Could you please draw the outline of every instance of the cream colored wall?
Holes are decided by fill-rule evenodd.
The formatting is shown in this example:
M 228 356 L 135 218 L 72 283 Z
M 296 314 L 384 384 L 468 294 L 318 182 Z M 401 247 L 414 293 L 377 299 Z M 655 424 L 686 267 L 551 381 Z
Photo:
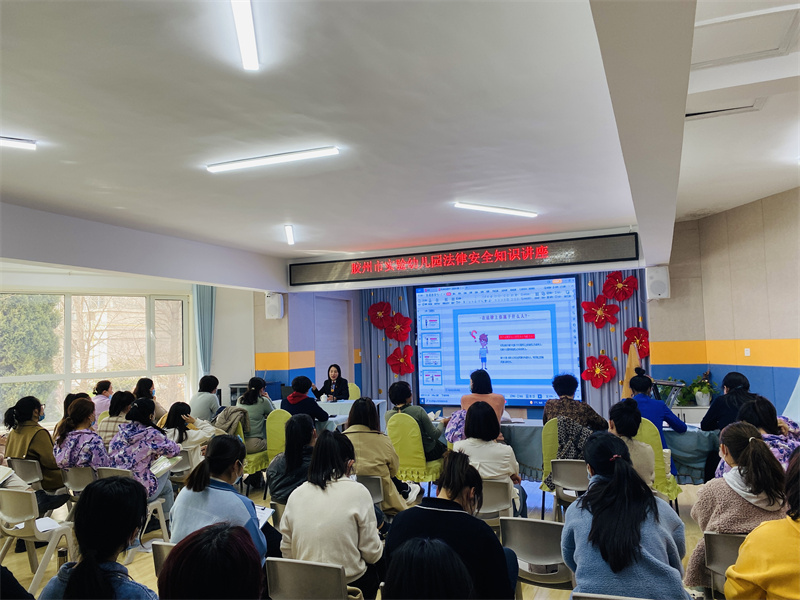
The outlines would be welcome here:
M 213 353 L 211 373 L 219 379 L 224 403 L 229 403 L 230 397 L 229 384 L 246 382 L 254 373 L 254 341 L 253 296 L 251 291 L 220 287 L 216 291 Z M 192 382 L 191 391 L 196 391 L 198 382 Z
M 284 317 L 280 319 L 265 319 L 265 294 L 261 292 L 252 292 L 252 298 L 255 338 L 255 353 L 278 352 L 288 352 L 289 348 L 289 309 L 288 294 L 282 294 L 284 305 Z

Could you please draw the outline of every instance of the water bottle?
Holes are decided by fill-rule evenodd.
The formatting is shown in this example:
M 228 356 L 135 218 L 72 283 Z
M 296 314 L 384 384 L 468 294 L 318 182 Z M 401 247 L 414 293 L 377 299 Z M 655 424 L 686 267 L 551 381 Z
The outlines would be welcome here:
M 57 560 L 58 568 L 60 569 L 62 565 L 63 565 L 67 562 L 68 552 L 67 548 L 58 548 L 57 553 Z

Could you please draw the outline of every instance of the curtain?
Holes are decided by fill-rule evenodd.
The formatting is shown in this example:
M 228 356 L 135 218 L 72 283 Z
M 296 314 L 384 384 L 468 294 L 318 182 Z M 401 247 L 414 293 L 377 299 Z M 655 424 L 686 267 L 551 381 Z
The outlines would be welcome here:
M 586 359 L 591 356 L 599 357 L 604 354 L 611 358 L 616 369 L 616 375 L 612 380 L 595 389 L 588 381 L 584 382 L 584 400 L 602 416 L 607 419 L 610 407 L 619 401 L 628 356 L 622 352 L 622 346 L 625 339 L 624 331 L 631 327 L 648 328 L 644 286 L 645 282 L 644 270 L 622 270 L 622 277 L 634 276 L 638 279 L 639 287 L 630 298 L 624 301 L 609 300 L 609 304 L 619 305 L 620 309 L 617 315 L 618 321 L 616 325 L 606 323 L 600 330 L 592 323 L 583 322 L 582 370 L 586 368 Z M 601 292 L 609 272 L 592 272 L 579 275 L 580 301 L 594 301 Z M 649 370 L 649 357 L 642 360 L 642 368 Z M 576 377 L 581 380 L 581 373 L 576 373 Z M 579 307 L 582 322 L 583 309 Z
M 194 304 L 198 364 L 201 377 L 209 374 L 211 367 L 213 343 L 216 288 L 212 286 L 198 285 L 193 285 L 192 289 Z
M 363 320 L 362 324 L 362 394 L 375 399 L 384 398 L 388 399 L 388 387 L 396 381 L 407 381 L 413 389 L 416 372 L 418 368 L 416 350 L 414 343 L 416 336 L 415 316 L 410 312 L 409 291 L 414 288 L 396 287 L 367 290 L 362 290 L 361 295 Z M 394 311 L 413 319 L 412 326 L 407 342 L 400 342 L 387 338 L 383 331 L 372 325 L 368 315 L 369 307 L 378 302 L 388 302 Z M 401 376 L 392 372 L 386 361 L 387 356 L 399 347 L 407 345 L 411 345 L 414 350 L 414 372 Z

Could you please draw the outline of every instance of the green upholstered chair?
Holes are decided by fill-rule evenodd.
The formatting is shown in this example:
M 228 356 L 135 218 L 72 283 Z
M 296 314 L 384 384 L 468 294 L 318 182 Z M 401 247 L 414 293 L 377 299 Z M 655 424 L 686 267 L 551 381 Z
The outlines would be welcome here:
M 389 437 L 399 458 L 399 463 L 398 477 L 402 480 L 421 482 L 428 482 L 430 491 L 430 483 L 438 479 L 442 469 L 443 460 L 426 461 L 419 426 L 414 418 L 406 414 L 397 413 L 388 420 L 387 431 Z

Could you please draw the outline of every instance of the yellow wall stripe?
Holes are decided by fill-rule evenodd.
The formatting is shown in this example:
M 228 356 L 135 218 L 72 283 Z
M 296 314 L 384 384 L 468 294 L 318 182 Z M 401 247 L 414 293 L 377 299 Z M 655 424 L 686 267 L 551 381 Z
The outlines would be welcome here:
M 361 364 L 362 361 L 361 356 L 361 350 L 359 349 L 355 349 L 354 352 L 354 364 Z
M 653 364 L 723 364 L 749 366 L 800 368 L 800 339 L 780 339 L 776 340 L 718 340 L 667 342 L 651 342 L 651 360 Z M 745 356 L 745 349 L 749 349 L 749 356 Z
M 315 351 L 296 351 L 294 352 L 281 352 L 259 353 L 255 353 L 255 366 L 256 370 L 285 370 L 314 367 L 315 365 Z
M 289 369 L 311 368 L 315 367 L 315 352 L 313 351 L 297 351 L 289 353 Z

